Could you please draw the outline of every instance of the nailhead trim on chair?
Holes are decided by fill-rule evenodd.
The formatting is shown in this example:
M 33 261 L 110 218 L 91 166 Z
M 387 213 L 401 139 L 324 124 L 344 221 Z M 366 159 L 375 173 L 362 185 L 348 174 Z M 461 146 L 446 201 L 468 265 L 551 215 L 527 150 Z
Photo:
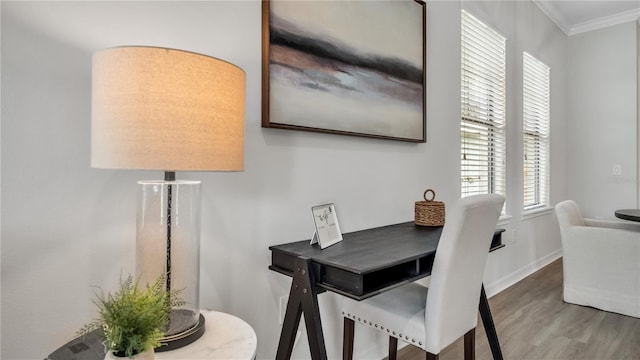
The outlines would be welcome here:
M 376 328 L 380 328 L 381 331 L 385 331 L 392 336 L 396 337 L 396 332 L 390 329 L 380 325 L 376 323 L 375 324 L 365 319 L 362 319 L 351 314 L 342 312 L 342 315 L 362 323 L 366 325 L 372 326 Z M 421 348 L 423 344 L 421 341 L 416 342 L 414 338 L 409 339 L 409 336 L 405 335 L 403 340 L 410 341 L 414 344 L 418 344 Z M 396 338 L 403 339 L 403 335 L 399 332 Z

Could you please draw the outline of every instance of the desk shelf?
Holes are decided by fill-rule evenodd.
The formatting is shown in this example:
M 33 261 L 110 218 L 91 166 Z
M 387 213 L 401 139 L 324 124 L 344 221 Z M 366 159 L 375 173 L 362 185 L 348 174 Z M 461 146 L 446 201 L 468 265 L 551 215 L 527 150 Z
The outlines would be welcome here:
M 428 276 L 433 262 L 433 256 L 429 256 L 421 258 L 395 265 L 391 267 L 375 271 L 362 275 L 349 272 L 341 269 L 329 268 L 324 268 L 318 279 L 318 286 L 344 295 L 358 300 L 362 300 L 393 288 Z M 398 283 L 398 279 L 404 279 L 406 280 Z

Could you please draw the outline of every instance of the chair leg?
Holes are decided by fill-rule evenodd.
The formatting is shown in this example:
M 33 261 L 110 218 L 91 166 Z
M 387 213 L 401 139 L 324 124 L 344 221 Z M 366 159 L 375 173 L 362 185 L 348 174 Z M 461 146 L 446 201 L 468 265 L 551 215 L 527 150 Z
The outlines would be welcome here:
M 473 328 L 464 335 L 464 356 L 465 360 L 475 360 L 475 328 Z
M 389 336 L 389 341 L 388 356 L 388 360 L 396 360 L 397 358 L 397 345 L 398 339 L 392 336 Z
M 343 334 L 343 360 L 353 360 L 354 333 L 354 320 L 344 317 Z
M 439 354 L 434 354 L 427 352 L 426 353 L 426 360 L 438 360 L 439 358 Z

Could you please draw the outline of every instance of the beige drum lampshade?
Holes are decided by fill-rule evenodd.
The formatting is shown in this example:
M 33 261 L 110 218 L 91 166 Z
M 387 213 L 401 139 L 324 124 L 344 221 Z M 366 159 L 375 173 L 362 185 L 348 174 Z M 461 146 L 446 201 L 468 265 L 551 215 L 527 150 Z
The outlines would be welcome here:
M 91 167 L 100 168 L 127 169 L 143 169 L 169 171 L 241 171 L 244 166 L 244 132 L 245 72 L 233 64 L 209 56 L 178 50 L 153 47 L 118 47 L 97 52 L 93 55 Z

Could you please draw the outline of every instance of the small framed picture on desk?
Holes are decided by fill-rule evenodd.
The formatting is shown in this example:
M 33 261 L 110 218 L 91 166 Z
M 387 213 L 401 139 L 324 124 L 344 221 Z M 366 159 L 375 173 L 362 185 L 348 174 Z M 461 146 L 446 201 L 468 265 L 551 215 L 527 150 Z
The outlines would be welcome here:
M 315 228 L 315 232 L 311 241 L 311 244 L 318 243 L 322 249 L 341 241 L 343 239 L 341 234 L 334 204 L 325 204 L 312 207 L 312 211 Z

